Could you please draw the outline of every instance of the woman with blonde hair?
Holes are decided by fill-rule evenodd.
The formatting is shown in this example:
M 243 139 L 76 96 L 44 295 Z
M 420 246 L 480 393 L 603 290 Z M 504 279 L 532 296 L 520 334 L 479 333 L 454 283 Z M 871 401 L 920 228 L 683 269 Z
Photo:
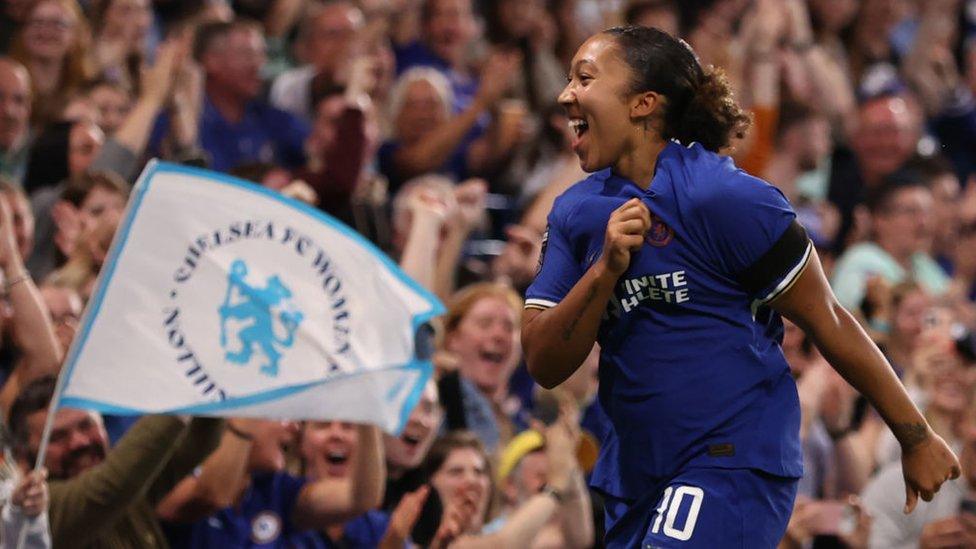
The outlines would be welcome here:
M 41 0 L 33 6 L 20 32 L 15 38 L 11 51 L 11 56 L 22 63 L 30 73 L 33 93 L 32 122 L 35 126 L 41 126 L 60 117 L 69 100 L 79 92 L 92 76 L 90 53 L 90 31 L 86 20 L 75 0 Z
M 443 318 L 444 334 L 442 348 L 455 359 L 458 371 L 444 373 L 457 379 L 454 388 L 463 406 L 463 427 L 477 433 L 489 451 L 493 451 L 507 443 L 514 433 L 514 426 L 510 416 L 511 404 L 508 391 L 508 382 L 522 355 L 518 339 L 521 320 L 522 300 L 514 290 L 504 284 L 485 282 L 470 285 L 455 293 L 448 306 L 448 311 Z M 449 401 L 447 384 L 441 375 L 442 400 Z M 448 416 L 448 424 L 458 427 L 457 423 Z

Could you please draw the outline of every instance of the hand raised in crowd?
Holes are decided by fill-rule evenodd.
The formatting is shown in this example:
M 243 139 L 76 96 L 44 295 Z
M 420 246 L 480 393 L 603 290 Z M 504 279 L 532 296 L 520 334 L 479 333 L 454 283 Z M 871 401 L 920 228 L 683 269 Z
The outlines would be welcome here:
M 859 497 L 853 495 L 848 498 L 848 502 L 855 514 L 855 526 L 853 530 L 849 532 L 842 532 L 840 537 L 849 549 L 866 549 L 869 545 L 870 535 L 873 518 L 862 503 Z
M 976 224 L 976 174 L 969 176 L 966 184 L 959 202 L 959 217 L 962 224 L 967 225 Z
M 319 199 L 317 193 L 305 180 L 295 179 L 280 189 L 282 195 L 295 199 L 312 206 L 317 206 Z
M 915 376 L 915 380 L 924 390 L 930 390 L 931 386 L 938 374 L 960 366 L 959 358 L 956 354 L 950 328 L 952 321 L 950 310 L 937 308 L 928 313 L 928 320 L 932 325 L 924 328 L 918 338 L 915 348 L 912 353 L 912 366 L 911 370 Z
M 0 196 L 0 267 L 6 277 L 16 276 L 23 271 L 23 259 L 20 255 L 14 228 L 14 220 L 11 207 L 6 196 Z
M 457 206 L 453 212 L 452 221 L 454 225 L 466 234 L 485 222 L 486 198 L 488 185 L 485 180 L 478 178 L 471 178 L 457 185 L 454 190 L 454 194 Z
M 167 39 L 158 49 L 155 62 L 152 66 L 145 69 L 142 74 L 142 91 L 143 97 L 151 101 L 156 105 L 162 106 L 169 100 L 180 69 L 186 61 L 190 51 L 189 38 L 179 36 L 174 38 Z
M 431 489 L 430 485 L 424 485 L 414 491 L 404 495 L 391 514 L 385 535 L 378 546 L 382 549 L 401 549 L 410 538 L 411 533 L 420 516 Z
M 466 532 L 475 516 L 477 509 L 477 503 L 481 496 L 480 492 L 482 488 L 477 483 L 460 487 L 445 503 L 444 509 L 439 527 L 430 544 L 431 549 L 442 549 L 447 547 Z
M 556 421 L 542 431 L 545 437 L 545 450 L 549 464 L 548 480 L 547 484 L 557 490 L 564 492 L 574 486 L 574 481 L 580 470 L 577 458 L 577 447 L 580 439 L 579 410 L 568 394 L 561 392 L 557 395 L 560 401 L 560 413 Z
M 936 549 L 958 547 L 971 547 L 976 546 L 976 517 L 967 514 L 963 514 L 925 524 L 918 542 L 918 548 L 923 549 Z
M 418 222 L 434 224 L 441 226 L 445 223 L 452 212 L 457 210 L 458 206 L 455 197 L 443 195 L 428 189 L 420 189 L 412 194 L 408 202 L 408 209 L 411 213 L 414 225 Z
M 172 75 L 173 82 L 169 104 L 171 105 L 171 136 L 178 149 L 189 149 L 196 145 L 199 128 L 199 120 L 202 112 L 204 95 L 204 76 L 202 68 L 195 62 L 189 54 L 185 54 Z M 177 39 L 189 53 L 192 42 L 193 33 L 186 29 L 177 34 Z
M 821 398 L 820 408 L 820 416 L 828 432 L 833 434 L 842 433 L 851 429 L 854 418 L 855 405 L 858 395 L 857 391 L 838 373 L 832 368 L 826 367 L 826 381 Z
M 456 353 L 443 350 L 437 350 L 431 359 L 435 369 L 435 378 L 439 379 L 445 375 L 453 373 L 458 371 L 460 367 L 460 359 Z
M 758 0 L 750 12 L 751 22 L 749 30 L 751 34 L 742 33 L 748 41 L 747 48 L 754 53 L 768 55 L 780 46 L 780 43 L 790 29 L 790 21 L 785 3 L 780 0 Z
M 31 471 L 26 475 L 20 479 L 11 496 L 11 501 L 15 506 L 20 507 L 24 514 L 29 517 L 35 517 L 46 511 L 48 504 L 48 499 L 47 470 L 43 468 Z
M 493 277 L 497 280 L 507 282 L 518 288 L 527 286 L 533 279 L 538 268 L 540 258 L 542 243 L 541 235 L 536 231 L 522 225 L 513 225 L 506 228 L 506 245 L 492 263 L 491 268 Z
M 483 108 L 489 108 L 496 104 L 511 87 L 515 78 L 519 73 L 523 61 L 520 53 L 516 51 L 504 51 L 500 50 L 491 53 L 481 71 L 479 88 L 475 100 Z
M 375 56 L 362 55 L 353 59 L 349 67 L 349 74 L 344 97 L 347 104 L 364 110 L 370 106 L 372 94 L 377 90 L 379 62 Z
M 640 199 L 634 198 L 629 200 L 612 213 L 608 222 L 601 260 L 611 275 L 620 276 L 626 271 L 630 264 L 632 254 L 638 251 L 643 246 L 645 235 L 651 225 L 650 214 L 646 205 Z

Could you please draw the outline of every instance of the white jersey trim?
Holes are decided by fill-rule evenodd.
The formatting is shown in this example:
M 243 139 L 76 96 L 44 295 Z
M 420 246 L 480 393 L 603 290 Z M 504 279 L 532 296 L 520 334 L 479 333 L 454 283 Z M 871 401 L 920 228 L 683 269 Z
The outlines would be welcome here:
M 779 284 L 764 297 L 757 300 L 761 304 L 765 304 L 771 301 L 783 293 L 791 287 L 799 277 L 802 272 L 809 261 L 813 250 L 813 245 L 811 241 L 808 241 L 804 254 L 798 263 L 790 270 Z
M 545 309 L 554 307 L 559 303 L 548 300 L 532 298 L 534 299 L 526 299 L 524 304 L 524 308 Z

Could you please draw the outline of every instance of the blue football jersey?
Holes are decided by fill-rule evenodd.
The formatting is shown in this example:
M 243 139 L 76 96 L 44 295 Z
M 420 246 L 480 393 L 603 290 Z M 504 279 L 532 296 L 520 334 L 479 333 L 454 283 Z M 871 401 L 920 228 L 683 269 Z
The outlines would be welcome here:
M 778 189 L 736 168 L 732 161 L 694 144 L 687 147 L 671 141 L 658 157 L 654 177 L 648 191 L 604 169 L 573 186 L 557 199 L 550 214 L 539 273 L 526 293 L 526 307 L 555 307 L 600 256 L 610 213 L 635 196 L 648 206 L 653 221 L 642 246 L 617 284 L 600 327 L 600 402 L 612 424 L 592 479 L 593 486 L 616 497 L 637 498 L 664 479 L 690 467 L 753 468 L 784 477 L 802 476 L 802 455 L 798 436 L 800 412 L 795 384 L 779 345 L 782 334 L 782 321 L 764 304 L 788 288 L 808 261 L 812 248 L 789 203 Z
M 171 545 L 175 547 L 197 548 L 226 547 L 257 549 L 269 549 L 289 547 L 291 538 L 296 534 L 291 521 L 294 507 L 307 480 L 302 477 L 295 477 L 283 472 L 254 474 L 252 481 L 240 505 L 219 511 L 210 517 L 188 525 L 173 525 L 168 530 Z

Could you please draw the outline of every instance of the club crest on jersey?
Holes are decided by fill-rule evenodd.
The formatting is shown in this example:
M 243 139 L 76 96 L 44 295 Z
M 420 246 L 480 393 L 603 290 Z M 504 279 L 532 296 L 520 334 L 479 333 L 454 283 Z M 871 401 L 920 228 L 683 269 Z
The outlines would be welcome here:
M 251 541 L 256 544 L 264 544 L 269 543 L 277 539 L 281 533 L 282 529 L 282 522 L 280 517 L 272 511 L 262 511 L 251 521 Z
M 674 234 L 673 230 L 660 218 L 651 214 L 651 225 L 645 236 L 645 241 L 653 246 L 662 247 L 670 243 L 673 238 Z

